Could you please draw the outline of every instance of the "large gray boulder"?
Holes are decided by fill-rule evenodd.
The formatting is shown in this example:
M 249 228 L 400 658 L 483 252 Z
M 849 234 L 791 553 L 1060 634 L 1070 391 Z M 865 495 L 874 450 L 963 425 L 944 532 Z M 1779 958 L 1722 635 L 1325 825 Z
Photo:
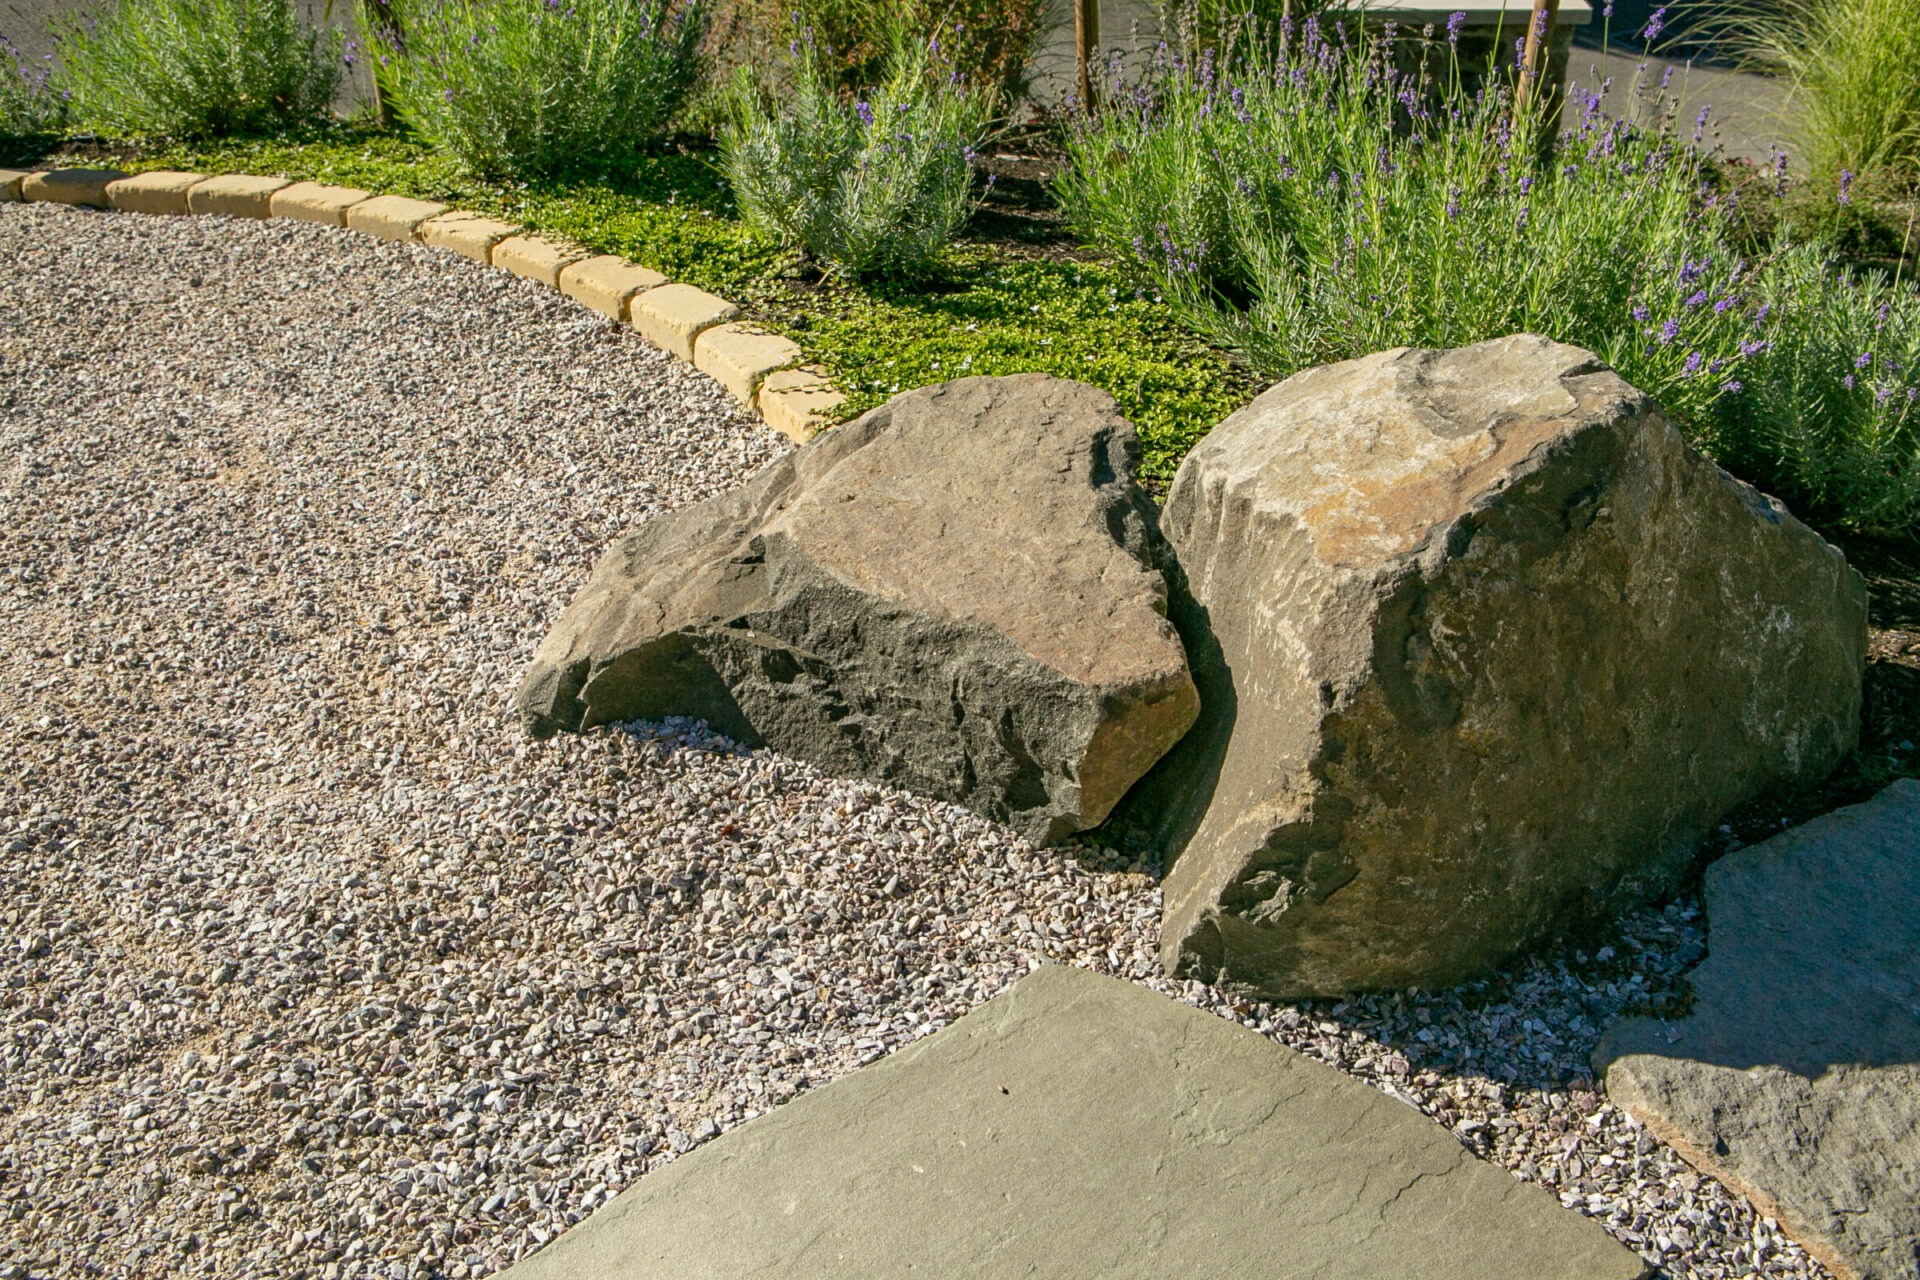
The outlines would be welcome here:
M 1610 1027 L 1594 1057 L 1610 1098 L 1702 1169 L 1748 1195 L 1842 1280 L 1920 1280 L 1920 781 L 1902 780 L 1868 803 L 1841 809 L 1710 866 L 1703 884 L 1711 953 L 1690 976 L 1694 1003 L 1679 1020 L 1627 1019 Z
M 1116 1280 L 1640 1280 L 1648 1268 L 1594 1222 L 1467 1151 L 1452 1135 L 1401 1101 L 1237 1025 L 1135 985 L 1069 968 L 1044 967 L 939 1033 L 749 1123 L 647 1175 L 596 1214 L 505 1274 L 504 1280 L 831 1280 L 912 1276 Z
M 1864 585 L 1839 554 L 1774 501 L 1735 481 L 1689 447 L 1656 406 L 1584 350 L 1518 335 L 1454 351 L 1396 350 L 1306 372 L 1268 391 L 1208 435 L 1181 465 L 1161 522 L 1186 579 L 1181 619 L 1203 696 L 1203 721 L 1129 803 L 1129 816 L 1180 851 L 1166 883 L 1163 953 L 1169 968 L 1272 996 L 1297 997 L 1468 980 L 1569 923 L 1668 891 L 1711 824 L 1760 790 L 1822 777 L 1856 742 L 1866 634 Z
M 1151 504 L 1135 482 L 1138 440 L 1107 394 L 1081 384 L 1035 375 L 968 379 L 910 392 L 782 458 L 741 489 L 651 520 L 615 544 L 539 649 L 520 696 L 527 727 L 537 735 L 632 719 L 693 715 L 746 744 L 765 744 L 836 773 L 887 782 L 970 807 L 1045 843 L 1098 824 L 1125 792 L 1194 722 L 1198 701 L 1179 638 L 1165 617 L 1166 589 Z

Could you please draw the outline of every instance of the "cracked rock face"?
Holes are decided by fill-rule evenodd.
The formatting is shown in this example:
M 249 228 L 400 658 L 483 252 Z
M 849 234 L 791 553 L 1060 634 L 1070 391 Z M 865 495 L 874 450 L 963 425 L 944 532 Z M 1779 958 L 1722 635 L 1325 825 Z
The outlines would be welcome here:
M 542 645 L 520 693 L 524 720 L 536 735 L 625 720 L 693 715 L 746 744 L 764 744 L 837 773 L 887 782 L 970 807 L 1045 843 L 1100 823 L 1130 786 L 1188 730 L 1198 708 L 1181 641 L 1169 623 L 1151 504 L 1134 480 L 1139 446 L 1108 395 L 1085 385 L 1033 375 L 968 379 L 911 392 L 785 456 L 741 489 L 649 521 L 614 545 Z
M 1162 955 L 1169 968 L 1272 996 L 1297 997 L 1468 980 L 1576 919 L 1614 910 L 1670 889 L 1711 823 L 1764 788 L 1821 778 L 1856 741 L 1866 632 L 1865 588 L 1840 554 L 1770 499 L 1735 481 L 1690 448 L 1653 403 L 1586 352 L 1525 334 L 1454 351 L 1397 350 L 1309 371 L 1273 388 L 1212 432 L 1181 465 L 1162 522 L 1191 594 L 1175 597 L 1205 704 L 1202 722 L 1129 803 L 1130 815 L 1180 851 L 1167 881 Z
M 1749 1196 L 1842 1280 L 1920 1280 L 1920 781 L 1895 782 L 1872 801 L 1826 815 L 1713 864 L 1704 880 L 1711 954 L 1690 976 L 1694 1000 L 1688 1016 L 1669 1022 L 1631 1017 L 1609 1028 L 1594 1056 L 1611 1099 L 1704 1170 Z

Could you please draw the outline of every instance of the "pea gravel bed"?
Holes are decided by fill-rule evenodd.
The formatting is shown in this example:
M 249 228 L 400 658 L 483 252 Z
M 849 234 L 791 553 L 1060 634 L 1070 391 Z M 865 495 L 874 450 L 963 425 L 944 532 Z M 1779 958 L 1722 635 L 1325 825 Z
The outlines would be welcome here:
M 934 1029 L 995 994 L 1043 958 L 1142 980 L 1331 1062 L 1431 1113 L 1469 1145 L 1600 1219 L 1673 1277 L 1824 1275 L 1747 1204 L 1685 1166 L 1595 1094 L 1584 1059 L 1608 1016 L 1668 1000 L 1704 942 L 1696 910 L 1683 901 L 1472 988 L 1295 1007 L 1242 1002 L 1156 975 L 1156 871 L 1095 849 L 1039 850 L 963 810 L 817 772 L 674 722 L 530 744 L 516 728 L 511 694 L 532 648 L 611 536 L 648 515 L 734 485 L 785 447 L 703 376 L 542 288 L 441 253 L 301 224 L 152 218 L 0 205 L 0 1221 L 0 1276 L 475 1277 L 525 1256 L 659 1162 Z

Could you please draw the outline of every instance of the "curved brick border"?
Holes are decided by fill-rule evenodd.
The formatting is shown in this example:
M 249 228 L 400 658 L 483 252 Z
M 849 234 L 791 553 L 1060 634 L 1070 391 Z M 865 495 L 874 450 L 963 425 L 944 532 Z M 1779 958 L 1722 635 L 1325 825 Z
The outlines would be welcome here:
M 739 320 L 735 304 L 612 255 L 597 255 L 574 243 L 528 232 L 519 225 L 435 203 L 322 184 L 240 174 L 206 175 L 165 170 L 131 175 L 112 169 L 0 170 L 0 201 L 44 201 L 154 215 L 205 215 L 295 219 L 351 229 L 385 239 L 420 241 L 545 284 L 619 323 L 625 323 L 653 343 L 710 375 L 772 428 L 802 444 L 825 425 L 844 399 L 817 366 L 797 367 L 802 353 L 792 341 Z

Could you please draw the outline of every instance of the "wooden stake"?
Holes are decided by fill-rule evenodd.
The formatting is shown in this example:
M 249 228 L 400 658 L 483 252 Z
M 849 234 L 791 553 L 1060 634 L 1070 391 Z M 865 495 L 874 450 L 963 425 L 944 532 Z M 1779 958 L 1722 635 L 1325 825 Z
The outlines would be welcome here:
M 1537 90 L 1537 83 L 1544 73 L 1549 53 L 1560 0 L 1533 0 L 1527 31 L 1515 101 L 1515 118 L 1523 116 Z
M 1099 0 L 1074 0 L 1076 59 L 1080 99 L 1084 110 L 1091 112 L 1094 105 L 1092 93 L 1094 74 L 1092 65 L 1094 50 L 1099 46 Z

